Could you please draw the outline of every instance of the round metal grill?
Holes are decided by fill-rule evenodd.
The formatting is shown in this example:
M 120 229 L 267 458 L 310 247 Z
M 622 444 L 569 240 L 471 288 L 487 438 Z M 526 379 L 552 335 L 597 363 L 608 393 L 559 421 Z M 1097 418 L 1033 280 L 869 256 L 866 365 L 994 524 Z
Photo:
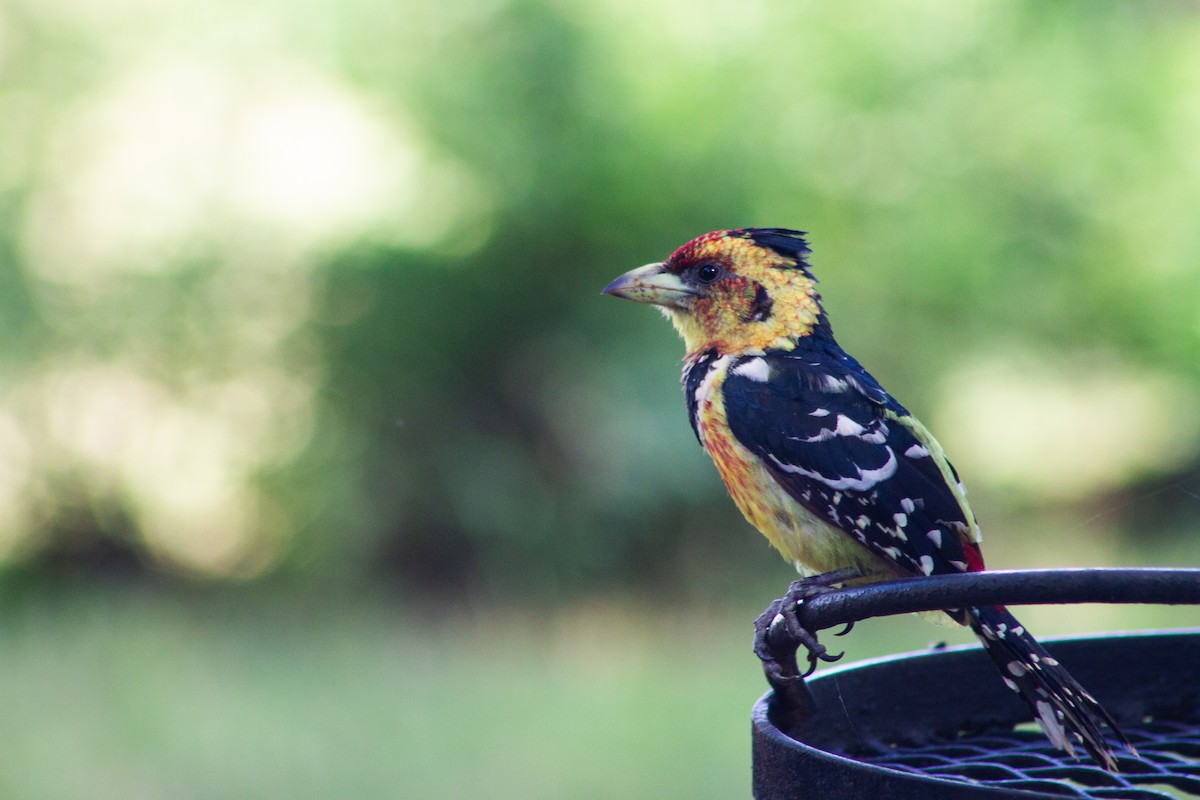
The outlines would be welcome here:
M 765 800 L 792 798 L 923 798 L 1177 798 L 1200 797 L 1200 630 L 1123 635 L 1044 642 L 1049 650 L 1091 690 L 1118 721 L 1138 752 L 1121 751 L 1117 775 L 1054 749 L 1030 721 L 1026 707 L 997 680 L 993 666 L 977 647 L 951 648 L 878 660 L 826 671 L 807 682 L 812 702 L 805 713 L 780 712 L 770 692 L 756 704 L 754 716 L 755 797 Z

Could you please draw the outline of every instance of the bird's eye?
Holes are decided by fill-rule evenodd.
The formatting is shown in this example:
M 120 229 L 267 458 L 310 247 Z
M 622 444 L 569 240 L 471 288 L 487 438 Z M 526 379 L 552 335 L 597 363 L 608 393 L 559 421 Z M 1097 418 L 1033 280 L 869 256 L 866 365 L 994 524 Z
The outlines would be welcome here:
M 703 284 L 711 284 L 721 276 L 722 272 L 718 265 L 707 263 L 700 266 L 697 270 L 696 275 L 699 282 Z

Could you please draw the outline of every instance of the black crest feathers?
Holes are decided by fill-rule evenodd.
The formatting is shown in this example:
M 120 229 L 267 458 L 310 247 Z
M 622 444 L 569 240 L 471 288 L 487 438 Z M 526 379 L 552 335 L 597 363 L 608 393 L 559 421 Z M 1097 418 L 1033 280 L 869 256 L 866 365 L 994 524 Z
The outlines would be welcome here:
M 796 261 L 797 267 L 807 272 L 810 266 L 808 258 L 812 251 L 805 237 L 806 233 L 802 231 L 782 228 L 750 228 L 737 232 L 741 235 L 762 247 L 770 249 L 782 256 Z

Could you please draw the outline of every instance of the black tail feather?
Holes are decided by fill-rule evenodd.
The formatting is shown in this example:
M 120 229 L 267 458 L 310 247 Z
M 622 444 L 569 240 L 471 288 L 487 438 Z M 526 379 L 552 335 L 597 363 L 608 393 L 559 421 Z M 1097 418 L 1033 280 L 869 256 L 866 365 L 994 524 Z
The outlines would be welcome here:
M 1078 738 L 1097 764 L 1109 771 L 1117 771 L 1116 757 L 1100 726 L 1107 725 L 1126 748 L 1133 749 L 1111 717 L 1088 691 L 1081 686 L 1024 628 L 1018 620 L 1003 606 L 968 609 L 968 622 L 1002 675 L 1005 683 L 1022 697 L 1033 711 L 1035 719 L 1055 746 L 1074 756 L 1074 738 Z

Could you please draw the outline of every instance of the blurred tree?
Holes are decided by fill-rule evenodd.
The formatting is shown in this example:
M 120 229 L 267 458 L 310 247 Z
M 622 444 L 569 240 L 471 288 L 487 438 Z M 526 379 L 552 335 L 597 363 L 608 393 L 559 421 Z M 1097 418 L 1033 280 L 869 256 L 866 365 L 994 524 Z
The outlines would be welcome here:
M 14 563 L 35 561 L 78 540 L 80 518 L 97 537 L 125 543 L 155 569 L 214 577 L 250 577 L 280 570 L 301 575 L 394 575 L 411 588 L 555 595 L 575 586 L 618 582 L 662 586 L 715 559 L 759 563 L 771 558 L 740 522 L 690 432 L 672 376 L 680 346 L 658 318 L 599 298 L 604 281 L 711 228 L 778 224 L 810 230 L 832 321 L 845 345 L 939 431 L 991 520 L 1067 506 L 1084 515 L 1144 481 L 1165 481 L 1178 515 L 1170 529 L 1195 532 L 1200 505 L 1182 493 L 1200 450 L 1200 232 L 1194 223 L 1200 203 L 1200 13 L 1191 3 L 1148 6 L 1018 2 L 754 3 L 734 13 L 670 2 L 513 0 L 206 3 L 4 2 L 0 7 L 0 332 L 10 344 L 0 362 L 0 547 Z M 1000 398 L 1013 426 L 998 438 L 983 424 Z M 1022 480 L 1020 459 L 1054 465 Z

